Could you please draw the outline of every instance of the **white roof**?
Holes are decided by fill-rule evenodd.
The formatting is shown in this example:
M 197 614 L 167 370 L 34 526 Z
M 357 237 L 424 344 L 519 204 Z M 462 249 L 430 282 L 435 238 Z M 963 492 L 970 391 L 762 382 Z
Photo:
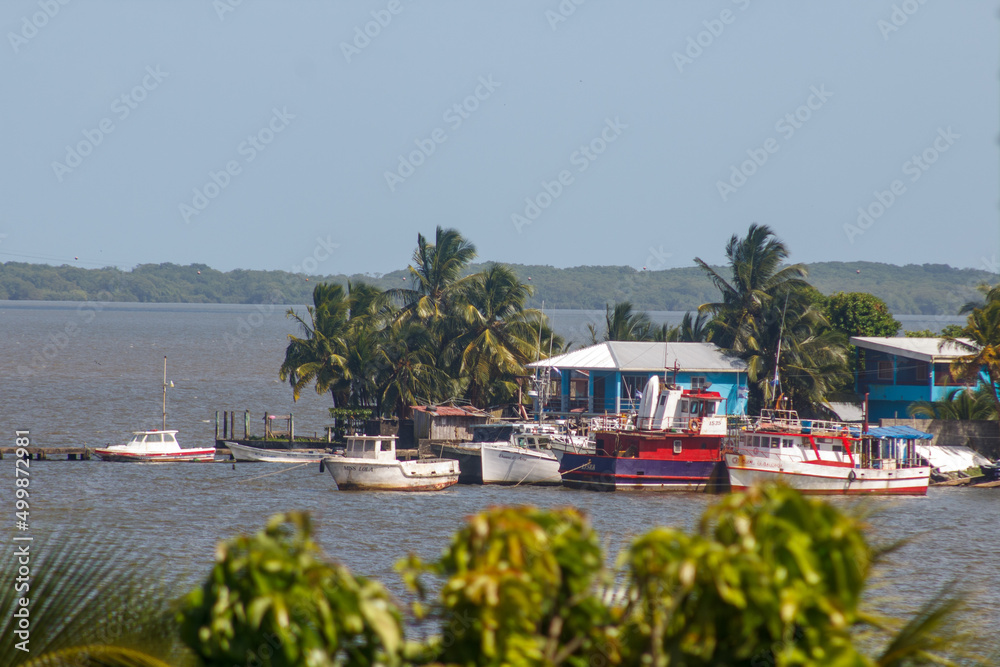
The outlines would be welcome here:
M 735 357 L 725 355 L 720 348 L 711 343 L 691 342 L 640 342 L 613 341 L 601 343 L 529 364 L 529 368 L 553 367 L 567 369 L 606 370 L 660 372 L 677 366 L 681 371 L 690 372 L 720 371 L 725 372 L 747 372 L 746 363 Z
M 869 337 L 851 337 L 850 341 L 854 346 L 923 361 L 948 361 L 971 353 L 962 349 L 953 343 L 949 342 L 942 347 L 943 338 Z M 970 339 L 962 338 L 961 341 L 972 344 Z

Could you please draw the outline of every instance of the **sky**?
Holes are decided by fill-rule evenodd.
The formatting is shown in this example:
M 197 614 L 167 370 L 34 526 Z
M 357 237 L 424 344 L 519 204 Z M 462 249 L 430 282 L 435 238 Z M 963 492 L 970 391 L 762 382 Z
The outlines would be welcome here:
M 997 271 L 1000 110 L 1000 0 L 841 0 L 837 2 L 518 0 L 499 2 L 376 0 L 363 2 L 247 0 L 4 0 L 0 5 L 0 155 L 0 260 L 128 269 L 140 263 L 203 263 L 217 269 L 274 269 L 322 275 L 389 272 L 408 265 L 419 233 L 432 237 L 436 226 L 456 228 L 476 245 L 481 260 L 558 266 L 625 265 L 653 270 L 723 262 L 726 242 L 754 222 L 771 226 L 800 262 L 865 260 L 901 264 L 937 263 Z

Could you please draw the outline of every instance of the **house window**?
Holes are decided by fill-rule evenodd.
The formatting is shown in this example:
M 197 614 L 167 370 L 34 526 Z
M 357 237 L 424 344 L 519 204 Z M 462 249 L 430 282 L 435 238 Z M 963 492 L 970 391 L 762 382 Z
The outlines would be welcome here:
M 934 363 L 934 380 L 936 386 L 962 386 L 964 383 L 960 380 L 954 379 L 951 373 L 950 364 L 946 363 Z
M 701 390 L 707 388 L 709 385 L 706 377 L 702 376 L 692 376 L 690 380 L 692 390 Z
M 893 365 L 891 361 L 878 361 L 877 372 L 878 381 L 893 381 Z

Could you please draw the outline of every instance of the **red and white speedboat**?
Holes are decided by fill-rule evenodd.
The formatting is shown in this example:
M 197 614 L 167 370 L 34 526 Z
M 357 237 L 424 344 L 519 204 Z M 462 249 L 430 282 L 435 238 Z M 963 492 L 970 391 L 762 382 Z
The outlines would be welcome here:
M 725 457 L 732 489 L 741 490 L 757 484 L 782 482 L 805 493 L 820 494 L 926 495 L 929 482 L 930 468 L 917 454 L 914 445 L 882 440 L 859 433 L 856 425 L 832 422 L 800 419 L 793 410 L 764 410 L 758 420 L 741 431 L 737 440 L 731 443 Z
M 125 444 L 111 445 L 93 451 L 103 461 L 158 462 L 210 462 L 214 460 L 216 451 L 214 447 L 201 449 L 181 448 L 176 439 L 177 430 L 155 430 L 135 432 L 131 440 Z

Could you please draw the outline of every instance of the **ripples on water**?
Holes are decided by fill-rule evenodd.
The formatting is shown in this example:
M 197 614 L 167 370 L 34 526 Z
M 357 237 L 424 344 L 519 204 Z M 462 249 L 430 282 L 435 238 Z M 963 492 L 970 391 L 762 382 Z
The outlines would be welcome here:
M 180 576 L 185 590 L 201 580 L 210 568 L 216 542 L 237 533 L 259 531 L 270 514 L 295 509 L 311 511 L 316 522 L 316 537 L 328 554 L 358 573 L 382 580 L 397 597 L 409 599 L 392 566 L 411 551 L 428 560 L 439 555 L 464 518 L 494 504 L 529 504 L 545 507 L 573 506 L 586 512 L 601 536 L 611 563 L 630 539 L 660 524 L 691 530 L 713 497 L 699 494 L 605 494 L 546 487 L 456 487 L 434 494 L 338 492 L 332 479 L 315 464 L 294 469 L 278 464 L 177 464 L 149 465 L 51 461 L 31 463 L 32 531 L 40 542 L 48 535 L 120 543 L 130 552 L 154 557 L 161 572 Z M 298 432 L 322 432 L 330 399 L 309 393 L 294 405 L 287 386 L 275 381 L 287 334 L 293 332 L 280 307 L 233 344 L 253 306 L 125 306 L 104 311 L 74 334 L 67 346 L 30 377 L 17 373 L 53 332 L 78 316 L 75 305 L 60 310 L 49 307 L 12 308 L 0 305 L 0 441 L 12 446 L 14 429 L 29 428 L 36 442 L 55 445 L 99 444 L 125 436 L 130 430 L 159 425 L 162 357 L 169 355 L 168 377 L 176 383 L 169 396 L 169 426 L 179 429 L 185 447 L 212 442 L 214 410 L 251 408 L 257 421 L 265 412 L 295 412 Z M 995 633 L 1000 602 L 1000 533 L 997 529 L 1000 490 L 932 488 L 926 498 L 864 499 L 859 506 L 871 512 L 869 539 L 879 543 L 911 539 L 884 564 L 869 598 L 878 608 L 895 613 L 910 612 L 952 583 L 969 591 L 972 617 Z M 0 504 L 13 508 L 13 485 L 0 485 Z M 12 459 L 0 462 L 3 478 L 12 479 Z M 839 507 L 854 508 L 858 500 L 832 499 Z

